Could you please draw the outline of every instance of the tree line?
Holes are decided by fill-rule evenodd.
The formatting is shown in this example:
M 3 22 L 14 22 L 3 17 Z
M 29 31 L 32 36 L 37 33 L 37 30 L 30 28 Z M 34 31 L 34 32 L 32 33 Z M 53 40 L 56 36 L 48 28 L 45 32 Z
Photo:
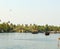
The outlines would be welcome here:
M 19 24 L 16 25 L 9 22 L 2 22 L 4 23 L 0 23 L 0 33 L 8 32 L 6 33 L 12 32 L 10 33 L 15 32 L 25 32 L 26 33 L 31 32 L 29 33 L 33 32 L 37 32 L 36 31 L 40 33 L 42 33 L 48 31 L 60 31 L 60 26 L 48 25 L 49 24 L 43 25 L 29 24 L 31 25 L 25 24 L 26 25 L 22 24 L 23 25 Z

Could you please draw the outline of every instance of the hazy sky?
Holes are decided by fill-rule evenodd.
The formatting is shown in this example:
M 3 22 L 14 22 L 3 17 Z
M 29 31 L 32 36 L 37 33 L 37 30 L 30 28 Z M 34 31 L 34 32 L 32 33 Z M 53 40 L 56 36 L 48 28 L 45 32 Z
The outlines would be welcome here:
M 0 18 L 2 22 L 12 21 L 11 22 L 11 23 L 18 24 L 41 24 L 39 25 L 45 24 L 56 25 L 60 25 L 60 21 L 59 23 L 60 19 L 60 0 L 0 0 Z

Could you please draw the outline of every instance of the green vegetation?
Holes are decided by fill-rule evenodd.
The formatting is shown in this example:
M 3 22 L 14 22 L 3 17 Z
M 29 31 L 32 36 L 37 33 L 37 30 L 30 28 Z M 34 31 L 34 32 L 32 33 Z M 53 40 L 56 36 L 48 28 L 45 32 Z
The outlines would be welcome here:
M 0 25 L 0 33 L 3 33 L 8 32 L 6 33 L 13 32 L 26 32 L 24 33 L 33 32 L 43 32 L 41 33 L 48 31 L 52 31 L 59 32 L 60 34 L 60 26 L 48 25 L 48 24 L 41 26 L 43 25 L 37 25 L 35 24 L 31 25 L 33 24 L 27 25 L 29 24 L 22 25 L 24 24 L 20 25 L 21 24 L 16 25 L 9 22 L 5 22 L 1 24 Z

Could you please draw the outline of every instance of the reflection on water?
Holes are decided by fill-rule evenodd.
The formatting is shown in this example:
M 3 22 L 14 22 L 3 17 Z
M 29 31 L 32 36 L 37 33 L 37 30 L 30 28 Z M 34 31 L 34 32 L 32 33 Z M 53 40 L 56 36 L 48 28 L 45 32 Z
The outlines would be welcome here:
M 60 47 L 58 48 L 58 42 L 57 38 L 60 37 L 60 34 L 51 34 L 48 36 L 46 36 L 43 34 L 42 33 L 38 34 L 24 33 L 0 33 L 0 49 L 56 49 L 60 49 Z

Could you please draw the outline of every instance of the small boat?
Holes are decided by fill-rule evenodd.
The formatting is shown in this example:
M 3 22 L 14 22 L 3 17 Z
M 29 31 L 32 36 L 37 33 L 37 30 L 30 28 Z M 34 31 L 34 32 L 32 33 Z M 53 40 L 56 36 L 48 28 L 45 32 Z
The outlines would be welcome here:
M 49 32 L 45 32 L 46 37 L 47 36 L 51 34 Z
M 32 34 L 38 34 L 38 32 L 32 32 Z

